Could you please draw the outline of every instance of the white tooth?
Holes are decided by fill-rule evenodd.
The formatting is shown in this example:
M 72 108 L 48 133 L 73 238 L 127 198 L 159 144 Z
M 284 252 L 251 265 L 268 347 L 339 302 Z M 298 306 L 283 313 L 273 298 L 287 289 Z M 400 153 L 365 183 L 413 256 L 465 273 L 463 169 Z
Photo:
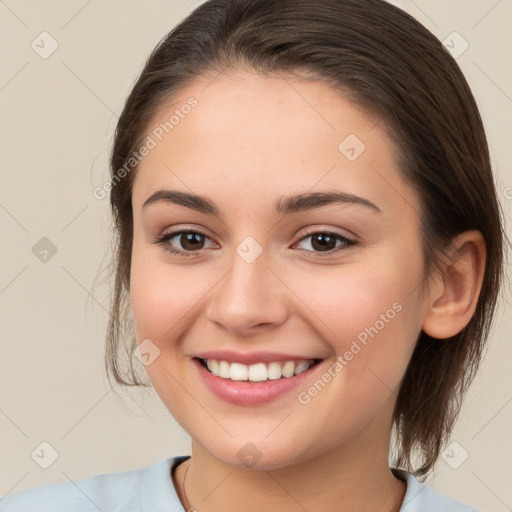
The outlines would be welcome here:
M 230 378 L 230 364 L 226 361 L 220 361 L 219 366 L 219 376 L 223 378 Z
M 238 381 L 244 381 L 249 380 L 255 382 L 270 380 L 276 380 L 282 377 L 289 378 L 304 372 L 314 363 L 314 360 L 309 360 L 301 361 L 296 366 L 294 361 L 286 361 L 281 368 L 281 362 L 259 363 L 249 366 L 239 363 L 230 363 L 226 361 L 221 361 L 213 360 L 206 360 L 206 365 L 212 374 L 227 379 Z
M 213 375 L 218 376 L 219 374 L 219 362 L 216 360 L 207 360 L 206 363 L 208 368 L 211 372 Z
M 267 371 L 268 375 L 268 379 L 273 380 L 280 379 L 281 377 L 281 364 L 278 362 L 272 362 L 268 365 L 268 369 Z
M 298 363 L 295 369 L 294 374 L 297 375 L 305 371 L 309 368 L 309 361 L 303 361 L 299 363 Z
M 294 361 L 288 361 L 283 365 L 282 370 L 282 376 L 285 377 L 292 377 L 294 374 L 295 365 Z
M 246 365 L 238 363 L 232 363 L 230 369 L 230 376 L 231 380 L 233 380 L 242 381 L 247 380 L 248 369 Z
M 254 381 L 262 381 L 267 380 L 267 369 L 265 364 L 263 363 L 258 363 L 253 365 L 249 366 L 249 374 L 248 376 L 249 380 Z

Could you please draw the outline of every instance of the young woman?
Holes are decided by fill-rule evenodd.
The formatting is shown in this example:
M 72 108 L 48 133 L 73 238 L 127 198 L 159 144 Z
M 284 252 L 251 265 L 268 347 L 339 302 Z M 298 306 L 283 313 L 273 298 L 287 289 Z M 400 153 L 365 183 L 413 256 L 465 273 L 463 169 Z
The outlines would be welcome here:
M 10 495 L 0 502 L 1 511 L 181 511 L 361 511 L 397 512 L 470 511 L 475 509 L 442 495 L 420 482 L 433 468 L 447 442 L 463 397 L 476 371 L 489 332 L 502 278 L 504 233 L 482 121 L 467 82 L 443 44 L 408 14 L 382 0 L 209 0 L 199 6 L 157 45 L 127 100 L 117 127 L 111 158 L 110 199 L 115 222 L 114 291 L 106 357 L 107 368 L 115 381 L 124 385 L 146 385 L 132 365 L 125 373 L 119 360 L 127 349 L 141 360 L 151 383 L 165 405 L 192 439 L 191 456 L 174 456 L 137 471 L 97 475 L 78 482 L 44 486 Z M 133 319 L 133 339 L 126 337 Z

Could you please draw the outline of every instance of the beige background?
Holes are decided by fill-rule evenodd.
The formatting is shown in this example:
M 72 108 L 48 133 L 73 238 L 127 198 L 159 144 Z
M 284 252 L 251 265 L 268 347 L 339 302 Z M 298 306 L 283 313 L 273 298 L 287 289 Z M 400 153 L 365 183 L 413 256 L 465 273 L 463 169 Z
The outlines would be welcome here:
M 0 38 L 3 58 L 0 73 L 1 141 L 1 168 L 0 217 L 3 247 L 0 278 L 2 353 L 0 363 L 0 495 L 43 484 L 85 478 L 94 474 L 142 468 L 168 456 L 189 453 L 189 436 L 179 427 L 153 392 L 122 392 L 124 403 L 109 389 L 103 368 L 104 331 L 107 322 L 108 290 L 103 284 L 92 287 L 107 248 L 109 219 L 108 199 L 96 200 L 91 191 L 108 179 L 107 154 L 118 113 L 147 55 L 160 38 L 200 2 L 182 1 L 0 1 Z M 452 438 L 462 446 L 453 448 L 458 458 L 464 448 L 470 456 L 455 470 L 441 458 L 434 476 L 426 484 L 486 512 L 503 512 L 512 508 L 512 440 L 511 309 L 510 284 L 506 284 L 508 300 L 501 305 L 485 361 L 471 390 Z M 498 191 L 505 211 L 509 237 L 512 214 L 512 185 L 510 142 L 512 114 L 512 33 L 512 2 L 508 0 L 406 0 L 393 2 L 414 15 L 441 40 L 457 30 L 470 46 L 458 59 L 476 97 L 488 132 Z M 30 46 L 44 30 L 58 42 L 58 49 L 44 60 Z M 59 454 L 49 469 L 42 469 L 30 456 L 46 440 Z M 42 237 L 50 239 L 58 251 L 43 264 L 31 250 Z

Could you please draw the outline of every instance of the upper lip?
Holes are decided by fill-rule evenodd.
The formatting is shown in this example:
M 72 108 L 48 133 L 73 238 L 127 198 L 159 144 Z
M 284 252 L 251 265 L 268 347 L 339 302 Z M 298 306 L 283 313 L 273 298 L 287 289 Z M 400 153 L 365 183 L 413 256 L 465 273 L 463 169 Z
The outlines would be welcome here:
M 266 363 L 276 361 L 310 360 L 310 359 L 321 360 L 322 358 L 312 356 L 308 356 L 293 354 L 289 354 L 266 352 L 259 352 L 243 353 L 224 350 L 217 350 L 213 351 L 202 352 L 194 355 L 194 357 L 205 359 L 212 359 L 220 361 L 226 361 L 230 363 L 239 363 L 249 365 L 262 362 Z

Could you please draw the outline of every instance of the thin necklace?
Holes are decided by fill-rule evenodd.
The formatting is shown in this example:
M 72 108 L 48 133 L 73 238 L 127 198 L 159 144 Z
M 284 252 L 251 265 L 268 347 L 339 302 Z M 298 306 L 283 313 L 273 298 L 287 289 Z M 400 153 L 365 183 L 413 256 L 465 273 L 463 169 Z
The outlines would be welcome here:
M 183 482 L 182 484 L 183 492 L 186 504 L 186 508 L 187 512 L 195 512 L 196 510 L 194 507 L 190 507 L 190 504 L 186 495 L 185 486 L 185 482 L 188 470 L 189 470 L 191 463 L 191 458 L 190 461 L 184 474 Z

